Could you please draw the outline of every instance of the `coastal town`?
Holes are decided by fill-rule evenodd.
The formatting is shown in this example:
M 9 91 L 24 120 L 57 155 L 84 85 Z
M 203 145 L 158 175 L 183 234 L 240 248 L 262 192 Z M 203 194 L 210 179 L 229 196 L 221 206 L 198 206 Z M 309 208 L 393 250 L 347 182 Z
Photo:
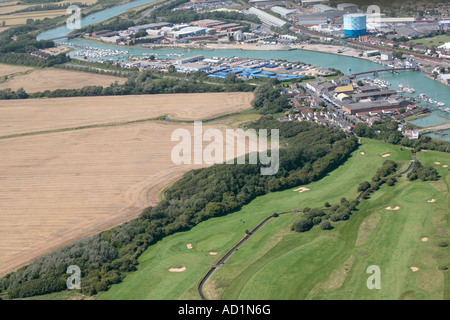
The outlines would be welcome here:
M 77 59 L 98 61 L 140 71 L 153 70 L 167 73 L 171 72 L 188 73 L 203 72 L 209 77 L 222 79 L 231 78 L 245 81 L 259 79 L 274 80 L 281 84 L 283 96 L 289 99 L 292 108 L 278 121 L 310 121 L 349 132 L 360 122 L 370 125 L 382 119 L 389 118 L 399 122 L 399 129 L 406 138 L 417 139 L 421 133 L 404 119 L 423 117 L 430 113 L 430 105 L 448 115 L 449 110 L 443 101 L 434 100 L 404 83 L 392 88 L 391 84 L 378 78 L 378 72 L 355 76 L 351 70 L 342 70 L 304 63 L 270 59 L 254 59 L 235 57 L 227 58 L 189 53 L 195 50 L 236 49 L 246 50 L 285 51 L 299 49 L 324 52 L 363 59 L 379 64 L 380 71 L 387 70 L 394 74 L 401 70 L 411 70 L 422 71 L 428 77 L 447 85 L 450 83 L 450 42 L 437 46 L 427 46 L 411 40 L 447 34 L 450 29 L 447 7 L 439 7 L 440 19 L 429 15 L 425 5 L 424 14 L 417 17 L 388 17 L 385 13 L 375 12 L 367 13 L 357 5 L 350 3 L 340 3 L 333 8 L 327 0 L 277 1 L 249 0 L 247 5 L 231 1 L 214 1 L 190 0 L 170 7 L 169 14 L 225 12 L 245 14 L 238 19 L 198 19 L 185 24 L 161 20 L 145 24 L 146 19 L 139 19 L 135 25 L 119 30 L 103 29 L 90 32 L 78 33 L 77 38 L 93 42 L 92 46 L 71 41 L 58 43 L 61 47 L 72 48 L 72 56 Z M 131 47 L 153 50 L 139 55 L 130 53 Z M 119 46 L 114 49 L 97 48 L 94 43 L 104 43 Z M 160 53 L 158 49 L 183 49 L 173 53 Z M 45 57 L 52 54 L 40 51 L 33 53 Z
M 449 200 L 450 130 L 450 0 L 83 0 L 76 2 L 53 0 L 0 0 L 0 300 L 151 300 L 168 315 L 268 315 L 278 319 L 282 308 L 288 316 L 298 310 L 298 300 L 450 300 L 450 237 Z M 187 307 L 190 301 L 215 300 L 219 308 Z M 286 307 L 277 308 L 271 300 L 287 300 Z M 174 300 L 166 307 L 161 300 Z M 233 300 L 256 303 L 228 303 Z

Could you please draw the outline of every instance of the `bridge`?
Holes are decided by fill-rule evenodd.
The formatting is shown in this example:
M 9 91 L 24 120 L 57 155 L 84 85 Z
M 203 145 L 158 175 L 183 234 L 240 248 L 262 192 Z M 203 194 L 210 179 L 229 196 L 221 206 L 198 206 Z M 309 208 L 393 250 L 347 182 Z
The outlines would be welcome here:
M 351 76 L 355 76 L 367 74 L 374 74 L 382 72 L 392 72 L 406 70 L 410 70 L 417 71 L 420 69 L 418 68 L 408 67 L 404 67 L 402 68 L 393 68 L 376 70 L 363 72 L 351 74 Z
M 78 33 L 76 34 L 66 35 L 62 36 L 49 39 L 44 39 L 47 40 L 53 41 L 55 40 L 64 39 L 66 38 L 70 40 L 71 39 L 76 37 L 80 35 L 82 35 L 82 33 Z

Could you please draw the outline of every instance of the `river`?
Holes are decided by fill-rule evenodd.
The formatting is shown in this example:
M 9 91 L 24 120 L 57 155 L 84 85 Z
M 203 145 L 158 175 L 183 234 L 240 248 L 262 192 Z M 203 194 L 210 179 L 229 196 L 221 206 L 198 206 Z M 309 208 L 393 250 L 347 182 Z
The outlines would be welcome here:
M 334 54 L 301 50 L 277 51 L 251 50 L 231 50 L 227 49 L 213 50 L 192 50 L 192 52 L 184 52 L 180 49 L 144 49 L 127 47 L 73 39 L 68 42 L 73 44 L 104 49 L 112 49 L 129 50 L 128 54 L 116 56 L 113 60 L 125 60 L 128 55 L 141 56 L 145 53 L 156 53 L 161 56 L 170 53 L 184 54 L 185 57 L 201 54 L 208 58 L 217 57 L 232 57 L 285 60 L 293 62 L 301 61 L 312 65 L 338 69 L 345 73 L 350 69 L 354 73 L 380 69 L 381 65 L 367 60 Z M 401 71 L 397 74 L 387 73 L 380 73 L 378 77 L 391 83 L 393 89 L 397 89 L 398 84 L 405 84 L 417 90 L 414 94 L 402 93 L 406 96 L 416 96 L 422 92 L 432 99 L 444 102 L 446 107 L 450 107 L 450 87 L 425 77 L 424 73 L 412 71 Z M 97 12 L 82 19 L 80 24 L 83 26 L 104 21 L 121 13 L 125 10 L 151 2 L 156 0 L 138 0 Z M 450 121 L 441 116 L 450 116 L 450 114 L 439 110 L 431 104 L 432 113 L 428 116 L 410 122 L 413 124 L 424 127 L 445 123 Z M 49 39 L 66 35 L 71 31 L 65 25 L 45 32 L 39 35 L 37 39 Z M 428 134 L 433 137 L 450 141 L 450 130 L 446 130 L 447 135 L 443 137 L 434 133 Z M 69 55 L 74 56 L 76 50 Z

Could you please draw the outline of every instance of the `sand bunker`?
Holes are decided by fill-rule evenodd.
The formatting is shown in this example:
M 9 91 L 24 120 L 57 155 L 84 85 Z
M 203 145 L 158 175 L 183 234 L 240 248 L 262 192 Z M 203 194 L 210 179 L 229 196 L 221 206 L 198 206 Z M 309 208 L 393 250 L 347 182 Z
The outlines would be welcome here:
M 219 253 L 214 251 L 209 251 L 209 253 L 208 251 L 209 255 L 216 255 Z
M 292 191 L 298 191 L 299 193 L 310 190 L 310 189 L 305 187 L 301 187 Z
M 384 157 L 382 158 L 390 156 L 392 154 L 389 153 L 381 155 L 381 157 Z
M 446 168 L 448 167 L 448 165 L 444 165 L 441 167 Z
M 440 165 L 440 162 L 434 162 L 434 164 L 439 165 Z
M 400 208 L 400 206 L 396 205 L 398 206 L 395 206 L 394 208 L 390 206 L 389 206 L 384 209 L 389 210 L 395 210 L 393 211 L 401 209 Z
M 409 268 L 414 272 L 418 271 L 419 269 L 419 267 L 415 266 L 410 266 Z
M 435 199 L 430 199 L 428 200 L 427 201 L 427 202 L 432 203 L 433 203 L 437 200 Z
M 187 243 L 189 244 L 186 244 L 187 249 L 192 249 L 193 247 L 191 243 Z
M 173 267 L 168 269 L 169 272 L 182 272 L 186 270 L 186 267 L 184 266 L 182 267 Z
M 422 237 L 420 240 L 424 242 L 428 241 L 430 239 L 427 237 Z
M 360 152 L 361 155 L 365 155 L 365 152 Z

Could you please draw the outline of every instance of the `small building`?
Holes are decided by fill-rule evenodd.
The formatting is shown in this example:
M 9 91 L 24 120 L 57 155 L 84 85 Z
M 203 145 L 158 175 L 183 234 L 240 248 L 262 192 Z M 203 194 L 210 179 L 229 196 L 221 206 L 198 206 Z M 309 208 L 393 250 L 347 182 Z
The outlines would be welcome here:
M 419 131 L 415 130 L 407 130 L 402 134 L 406 137 L 410 139 L 417 139 L 421 136 L 420 135 Z
M 381 60 L 384 61 L 392 61 L 393 59 L 393 54 L 389 53 L 381 53 L 380 56 Z
M 354 13 L 358 12 L 359 8 L 357 5 L 350 3 L 341 3 L 337 5 L 337 9 L 340 11 L 343 11 L 347 13 Z
M 370 51 L 365 51 L 363 54 L 364 57 L 370 57 L 380 55 L 380 51 L 378 50 L 368 50 Z
M 189 63 L 196 62 L 200 61 L 204 59 L 204 56 L 202 55 L 195 55 L 195 56 L 184 58 L 176 61 L 176 64 L 179 65 Z
M 354 89 L 355 88 L 351 85 L 344 85 L 346 86 L 342 86 L 336 87 L 335 91 L 337 94 L 344 93 L 353 93 Z

